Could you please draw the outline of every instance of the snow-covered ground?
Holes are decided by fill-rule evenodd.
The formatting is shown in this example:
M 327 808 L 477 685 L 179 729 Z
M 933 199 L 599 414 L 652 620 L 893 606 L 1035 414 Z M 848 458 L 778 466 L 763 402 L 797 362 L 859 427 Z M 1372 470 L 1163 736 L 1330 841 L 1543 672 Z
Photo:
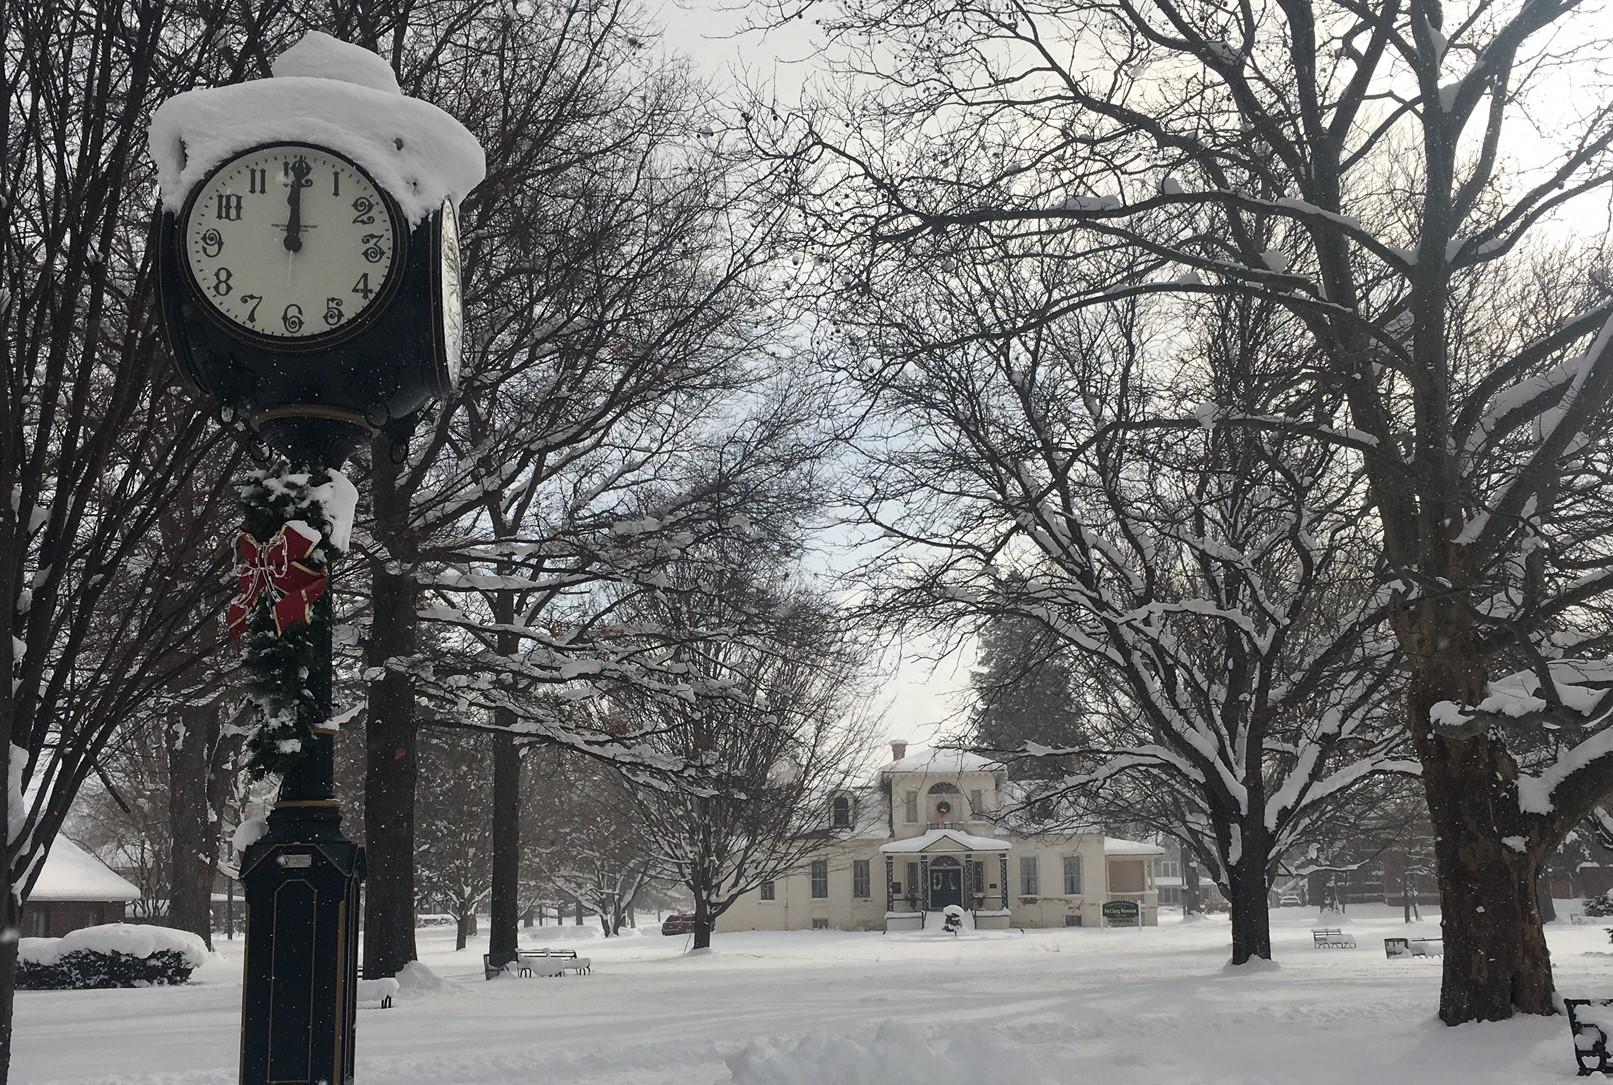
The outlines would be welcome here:
M 1279 967 L 1228 975 L 1224 919 L 1137 930 L 1067 929 L 973 934 L 719 933 L 712 954 L 685 956 L 686 938 L 647 933 L 604 942 L 593 927 L 525 931 L 524 946 L 565 943 L 594 958 L 592 976 L 484 982 L 478 951 L 453 952 L 451 930 L 421 930 L 422 957 L 444 983 L 437 992 L 405 992 L 392 1010 L 360 1009 L 358 1078 L 361 1085 L 515 1084 L 683 1085 L 918 1085 L 1195 1083 L 1515 1085 L 1575 1078 L 1567 1025 L 1563 1017 L 1448 1029 L 1435 1021 L 1438 961 L 1385 959 L 1382 937 L 1437 935 L 1437 919 L 1407 927 L 1389 909 L 1354 906 L 1342 926 L 1357 935 L 1359 950 L 1312 950 L 1313 909 L 1282 908 L 1273 920 Z M 13 1081 L 30 1085 L 195 1085 L 235 1081 L 240 943 L 236 941 L 180 988 L 18 994 Z M 1613 949 L 1601 925 L 1556 925 L 1549 932 L 1560 992 L 1569 996 L 1613 996 Z

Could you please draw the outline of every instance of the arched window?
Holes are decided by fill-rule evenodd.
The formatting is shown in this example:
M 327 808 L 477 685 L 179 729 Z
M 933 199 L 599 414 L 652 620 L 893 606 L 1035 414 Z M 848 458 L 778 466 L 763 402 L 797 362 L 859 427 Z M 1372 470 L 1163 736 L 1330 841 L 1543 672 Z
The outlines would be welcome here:
M 961 801 L 961 793 L 958 787 L 948 782 L 940 782 L 931 786 L 928 790 L 931 814 L 931 820 L 937 823 L 946 823 L 957 819 L 960 813 Z
M 833 828 L 851 828 L 851 801 L 849 797 L 842 795 L 834 798 L 831 805 L 831 822 Z

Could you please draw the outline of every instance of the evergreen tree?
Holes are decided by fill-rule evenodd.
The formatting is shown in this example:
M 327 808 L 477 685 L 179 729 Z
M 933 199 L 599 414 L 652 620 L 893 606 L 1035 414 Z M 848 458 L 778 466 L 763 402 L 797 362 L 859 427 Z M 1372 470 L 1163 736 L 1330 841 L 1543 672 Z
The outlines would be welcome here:
M 1064 758 L 1013 756 L 1029 744 L 1057 748 L 1082 745 L 1083 715 L 1076 693 L 1077 682 L 1069 660 L 1043 625 L 1022 617 L 1005 615 L 995 618 L 980 635 L 979 662 L 970 680 L 979 702 L 971 717 L 971 744 L 1004 757 L 1011 777 L 1022 779 L 1048 779 L 1065 772 Z

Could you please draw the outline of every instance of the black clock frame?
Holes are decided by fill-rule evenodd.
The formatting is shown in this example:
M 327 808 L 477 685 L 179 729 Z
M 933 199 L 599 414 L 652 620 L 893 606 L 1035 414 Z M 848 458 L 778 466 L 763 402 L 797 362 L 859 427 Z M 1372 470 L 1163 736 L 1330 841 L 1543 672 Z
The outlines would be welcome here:
M 159 309 L 181 382 L 192 392 L 246 412 L 255 426 L 286 419 L 319 418 L 366 433 L 405 417 L 451 391 L 441 304 L 441 207 L 410 229 L 394 198 L 348 156 L 318 143 L 279 139 L 244 150 L 213 170 L 189 193 L 177 212 L 160 206 L 154 224 Z M 299 341 L 250 333 L 216 311 L 190 269 L 184 227 L 205 182 L 231 162 L 267 147 L 304 147 L 349 163 L 375 185 L 396 225 L 395 255 L 381 296 L 347 326 Z
M 181 267 L 193 296 L 203 301 L 203 313 L 226 333 L 274 349 L 287 352 L 311 352 L 326 349 L 363 332 L 391 303 L 403 280 L 408 259 L 409 231 L 397 202 L 370 174 L 348 156 L 323 146 L 303 141 L 285 140 L 258 144 L 234 154 L 211 169 L 193 187 L 178 214 L 178 235 Z M 361 176 L 381 198 L 383 209 L 391 223 L 394 251 L 386 278 L 363 311 L 352 320 L 322 333 L 301 337 L 276 336 L 259 333 L 228 318 L 214 304 L 205 286 L 194 274 L 185 244 L 191 213 L 209 183 L 218 175 L 241 159 L 269 149 L 282 147 L 305 149 L 343 162 Z

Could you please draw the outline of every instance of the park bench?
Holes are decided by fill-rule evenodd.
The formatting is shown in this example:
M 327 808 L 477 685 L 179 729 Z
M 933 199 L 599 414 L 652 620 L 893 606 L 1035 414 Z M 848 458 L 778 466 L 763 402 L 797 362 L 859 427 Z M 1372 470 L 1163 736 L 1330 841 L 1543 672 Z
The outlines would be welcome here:
M 491 965 L 491 954 L 483 954 L 484 975 L 489 981 L 502 972 L 512 972 L 520 977 L 526 978 L 536 976 L 550 977 L 573 971 L 580 975 L 591 974 L 591 958 L 579 957 L 576 951 L 546 948 L 518 949 L 516 959 L 499 968 Z
M 575 950 L 564 950 L 548 948 L 518 950 L 518 961 L 528 975 L 558 975 L 568 971 L 574 971 L 579 975 L 591 973 L 591 958 L 580 957 Z
M 1313 948 L 1319 949 L 1330 948 L 1356 948 L 1356 942 L 1352 934 L 1348 934 L 1337 928 L 1312 929 L 1313 939 Z
M 360 979 L 357 984 L 356 1001 L 361 1002 L 376 1002 L 381 1009 L 392 1008 L 393 999 L 399 989 L 399 981 L 393 977 L 385 977 L 372 980 Z
M 394 977 L 379 977 L 372 979 L 366 978 L 365 967 L 361 964 L 358 968 L 357 977 L 356 1002 L 376 1002 L 382 1010 L 393 1006 L 393 999 L 399 989 L 399 981 Z
M 1609 1038 L 1613 1033 L 1613 999 L 1565 999 L 1564 1004 L 1570 1024 L 1579 1076 L 1589 1076 L 1594 1073 L 1613 1076 L 1613 1057 L 1608 1048 Z
M 1412 938 L 1396 937 L 1384 939 L 1386 957 L 1392 959 L 1414 957 L 1443 957 L 1443 941 L 1439 938 Z

